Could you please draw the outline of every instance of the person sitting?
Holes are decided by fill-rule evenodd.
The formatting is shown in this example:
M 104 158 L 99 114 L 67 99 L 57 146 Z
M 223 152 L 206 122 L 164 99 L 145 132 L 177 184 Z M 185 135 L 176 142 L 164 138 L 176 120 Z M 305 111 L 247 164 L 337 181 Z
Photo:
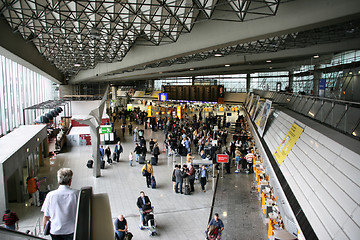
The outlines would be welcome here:
M 214 218 L 210 221 L 208 225 L 207 230 L 208 235 L 216 236 L 216 239 L 220 239 L 221 233 L 224 229 L 224 225 L 221 219 L 219 219 L 219 217 L 218 213 L 215 213 L 214 216 Z M 209 231 L 210 230 L 212 231 Z
M 206 155 L 204 150 L 201 150 L 200 155 L 200 156 L 202 159 L 206 159 Z
M 115 232 L 116 237 L 118 240 L 122 240 L 124 239 L 128 228 L 126 219 L 125 219 L 123 215 L 119 215 L 114 222 Z

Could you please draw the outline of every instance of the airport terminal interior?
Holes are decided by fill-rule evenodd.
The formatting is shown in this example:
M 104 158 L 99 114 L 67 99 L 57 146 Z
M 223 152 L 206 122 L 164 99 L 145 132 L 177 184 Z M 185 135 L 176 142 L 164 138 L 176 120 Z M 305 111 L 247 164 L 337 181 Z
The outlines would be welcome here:
M 73 173 L 70 187 L 79 191 L 73 228 L 73 239 L 119 239 L 120 234 L 113 224 L 122 215 L 126 220 L 128 229 L 123 239 L 197 240 L 202 239 L 245 240 L 314 240 L 318 239 L 355 240 L 360 238 L 360 7 L 359 0 L 90 0 L 86 1 L 20 0 L 0 0 L 0 213 L 4 215 L 0 227 L 0 239 L 55 239 L 57 230 L 44 231 L 42 205 L 51 192 L 58 189 L 58 170 L 69 167 Z M 142 191 L 151 200 L 149 209 L 136 205 Z

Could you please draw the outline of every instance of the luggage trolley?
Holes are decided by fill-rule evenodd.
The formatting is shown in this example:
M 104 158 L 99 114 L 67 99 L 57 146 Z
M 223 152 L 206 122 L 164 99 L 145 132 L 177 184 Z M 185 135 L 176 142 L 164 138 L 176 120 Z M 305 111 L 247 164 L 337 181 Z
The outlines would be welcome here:
M 144 209 L 139 209 L 140 215 L 140 221 L 139 228 L 140 230 L 147 229 L 148 231 L 149 236 L 153 236 L 157 235 L 156 229 L 156 225 L 154 217 L 154 207 L 149 208 L 151 209 L 142 210 Z M 144 217 L 144 221 L 143 223 L 143 219 Z M 143 218 L 142 216 L 143 214 Z

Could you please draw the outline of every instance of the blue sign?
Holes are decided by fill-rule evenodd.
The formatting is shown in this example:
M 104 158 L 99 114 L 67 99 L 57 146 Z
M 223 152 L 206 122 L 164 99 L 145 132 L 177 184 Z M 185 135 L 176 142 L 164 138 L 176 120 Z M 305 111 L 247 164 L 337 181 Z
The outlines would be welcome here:
M 158 98 L 159 101 L 167 101 L 167 93 L 159 93 Z
M 319 90 L 325 90 L 325 79 L 319 79 Z

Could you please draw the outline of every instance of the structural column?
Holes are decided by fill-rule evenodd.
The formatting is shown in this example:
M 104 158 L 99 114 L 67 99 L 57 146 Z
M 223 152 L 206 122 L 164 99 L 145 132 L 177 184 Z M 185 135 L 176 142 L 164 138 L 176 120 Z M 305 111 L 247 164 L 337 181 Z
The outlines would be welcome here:
M 320 68 L 320 64 L 319 66 L 318 64 L 314 66 L 313 81 L 313 94 L 314 96 L 318 96 L 319 94 L 319 83 L 321 76 L 321 70 L 318 68 Z
M 246 92 L 249 92 L 250 90 L 250 82 L 251 78 L 249 72 L 246 76 Z
M 293 80 L 294 78 L 293 71 L 289 71 L 289 76 L 288 77 L 289 81 L 288 79 L 288 84 L 289 90 L 293 91 Z
M 99 146 L 100 142 L 99 133 L 99 126 L 95 127 L 96 126 L 89 125 L 90 129 L 91 138 L 92 146 L 93 157 L 94 161 L 93 172 L 93 176 L 95 177 L 99 177 L 101 176 L 100 165 L 100 150 Z

